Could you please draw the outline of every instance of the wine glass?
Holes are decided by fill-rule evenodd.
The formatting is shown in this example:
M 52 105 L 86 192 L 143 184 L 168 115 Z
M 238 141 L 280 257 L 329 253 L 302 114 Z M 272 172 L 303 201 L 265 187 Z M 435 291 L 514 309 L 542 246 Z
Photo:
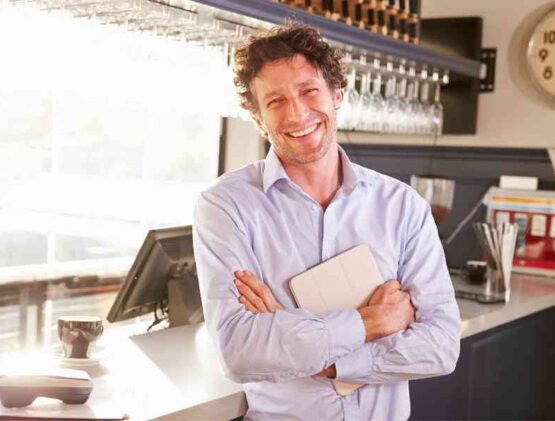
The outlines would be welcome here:
M 398 116 L 396 120 L 396 131 L 400 133 L 408 133 L 408 115 L 410 107 L 409 101 L 407 98 L 407 80 L 405 67 L 401 64 L 398 69 L 399 77 L 397 86 L 398 112 Z
M 441 135 L 443 130 L 443 107 L 440 101 L 441 81 L 439 81 L 438 73 L 434 73 L 433 78 L 435 82 L 434 87 L 435 87 L 434 94 L 434 100 L 431 106 L 432 130 L 432 134 L 437 137 Z
M 397 121 L 399 105 L 398 99 L 396 95 L 397 91 L 397 77 L 393 70 L 393 64 L 389 61 L 386 65 L 387 75 L 385 95 L 385 106 L 383 118 L 383 131 L 387 133 L 395 133 L 397 130 Z
M 428 72 L 426 68 L 421 71 L 421 78 L 422 82 L 420 94 L 420 103 L 418 121 L 418 132 L 421 134 L 429 134 L 431 131 L 431 123 L 430 110 L 431 105 L 429 99 L 429 89 Z
M 407 118 L 406 116 L 407 132 L 409 134 L 417 134 L 417 129 L 419 110 L 420 105 L 418 101 L 419 84 L 418 79 L 416 76 L 416 70 L 413 66 L 409 67 L 406 101 L 407 99 Z
M 339 109 L 337 113 L 337 125 L 339 129 L 346 129 L 347 124 L 346 122 L 349 111 L 349 104 L 347 103 L 346 96 L 348 88 L 349 79 L 347 78 L 347 85 L 343 93 L 343 100 Z M 346 69 L 351 62 L 352 58 L 351 54 L 347 52 L 344 58 L 344 65 Z
M 347 85 L 344 94 L 342 105 L 337 114 L 338 128 L 348 130 L 356 127 L 356 123 L 357 119 L 355 115 L 358 103 L 359 95 L 355 88 L 356 76 L 356 69 L 353 67 L 349 67 L 347 74 Z M 350 53 L 346 53 L 345 60 L 346 65 L 350 65 L 352 61 L 352 56 Z M 353 120 L 355 123 L 353 126 Z
M 381 93 L 382 87 L 382 77 L 379 60 L 374 60 L 373 70 L 373 77 L 371 85 L 371 101 L 369 109 L 367 113 L 369 121 L 368 126 L 370 131 L 377 132 L 383 132 L 383 124 L 385 104 L 385 100 Z
M 349 113 L 346 118 L 346 128 L 350 130 L 354 130 L 356 128 L 359 117 L 359 101 L 360 95 L 356 89 L 356 68 L 351 68 L 347 78 L 348 80 L 347 85 L 347 89 L 345 94 L 345 98 L 348 104 Z

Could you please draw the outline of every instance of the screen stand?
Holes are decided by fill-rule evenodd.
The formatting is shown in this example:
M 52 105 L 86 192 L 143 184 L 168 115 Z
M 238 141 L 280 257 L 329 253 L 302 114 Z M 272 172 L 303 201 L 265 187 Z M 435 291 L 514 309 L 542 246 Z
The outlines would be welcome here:
M 168 283 L 168 302 L 169 326 L 172 327 L 198 323 L 204 321 L 203 313 L 198 282 L 198 279 L 190 273 L 185 273 L 171 278 Z

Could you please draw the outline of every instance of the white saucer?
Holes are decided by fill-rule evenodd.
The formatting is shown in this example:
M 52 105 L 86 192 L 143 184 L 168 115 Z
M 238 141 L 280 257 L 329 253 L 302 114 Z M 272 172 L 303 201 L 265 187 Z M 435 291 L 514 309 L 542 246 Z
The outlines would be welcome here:
M 77 358 L 67 358 L 63 357 L 59 359 L 62 366 L 69 367 L 87 367 L 99 365 L 100 361 L 99 359 L 85 358 L 81 359 Z
M 91 353 L 90 358 L 67 358 L 63 356 L 63 349 L 61 344 L 57 343 L 51 347 L 51 351 L 54 356 L 59 359 L 60 363 L 64 366 L 69 367 L 88 367 L 98 365 L 108 354 L 108 349 L 101 344 L 96 344 Z

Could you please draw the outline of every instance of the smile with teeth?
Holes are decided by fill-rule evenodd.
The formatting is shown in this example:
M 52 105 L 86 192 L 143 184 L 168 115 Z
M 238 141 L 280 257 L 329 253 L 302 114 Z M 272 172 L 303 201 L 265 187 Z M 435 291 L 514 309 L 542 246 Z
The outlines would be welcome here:
M 297 131 L 288 132 L 287 134 L 292 137 L 296 138 L 305 136 L 314 132 L 319 125 L 321 123 L 318 123 L 311 126 L 310 126 L 303 130 Z

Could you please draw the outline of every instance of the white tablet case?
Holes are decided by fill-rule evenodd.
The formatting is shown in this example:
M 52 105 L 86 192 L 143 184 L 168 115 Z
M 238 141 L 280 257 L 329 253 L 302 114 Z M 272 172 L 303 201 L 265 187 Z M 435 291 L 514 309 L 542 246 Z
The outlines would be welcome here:
M 357 308 L 366 305 L 375 288 L 383 282 L 382 278 L 374 259 L 367 245 L 363 244 L 346 251 L 296 276 L 290 280 L 290 288 L 298 306 L 315 314 L 321 314 L 335 310 Z M 334 387 L 339 395 L 346 396 L 363 385 L 333 380 Z

